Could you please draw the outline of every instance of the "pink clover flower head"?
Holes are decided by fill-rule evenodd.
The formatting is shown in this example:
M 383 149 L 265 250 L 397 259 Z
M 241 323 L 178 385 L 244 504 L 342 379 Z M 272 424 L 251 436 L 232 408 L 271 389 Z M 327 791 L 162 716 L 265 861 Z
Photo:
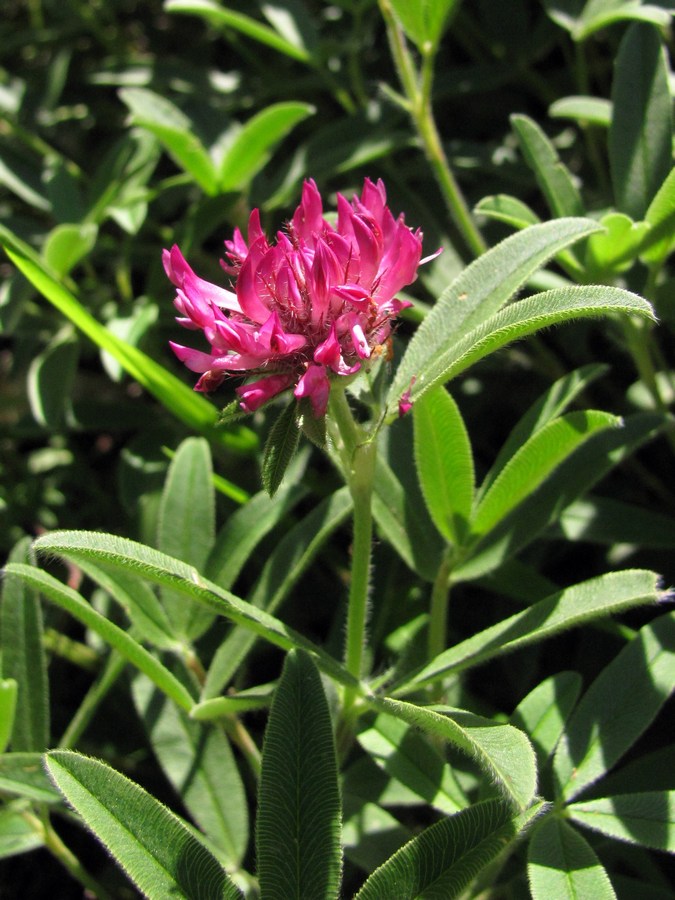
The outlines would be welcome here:
M 415 280 L 421 259 L 422 233 L 407 226 L 402 214 L 396 219 L 388 209 L 384 184 L 366 179 L 361 194 L 350 201 L 338 193 L 335 225 L 324 219 L 322 198 L 313 180 L 304 182 L 301 202 L 284 230 L 271 242 L 262 230 L 258 209 L 251 212 L 246 238 L 238 228 L 225 244 L 224 271 L 232 278 L 234 290 L 207 282 L 195 274 L 176 245 L 162 253 L 166 274 L 176 288 L 175 307 L 179 314 L 177 321 L 187 329 L 201 331 L 209 344 L 208 353 L 171 343 L 172 350 L 187 367 L 200 375 L 195 390 L 211 391 L 230 375 L 256 376 L 255 380 L 237 389 L 241 407 L 249 413 L 293 385 L 296 398 L 307 397 L 317 418 L 326 413 L 332 378 L 350 376 L 369 364 L 389 339 L 394 318 L 407 304 L 395 297 L 402 288 Z

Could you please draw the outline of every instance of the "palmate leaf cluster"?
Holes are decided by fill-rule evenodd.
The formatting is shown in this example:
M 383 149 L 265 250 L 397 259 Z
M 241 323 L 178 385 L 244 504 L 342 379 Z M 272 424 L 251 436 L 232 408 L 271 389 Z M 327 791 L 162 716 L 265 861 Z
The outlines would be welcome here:
M 281 0 L 273 3 L 173 0 L 102 5 L 10 0 L 0 28 L 0 130 L 2 446 L 0 537 L 6 559 L 0 605 L 0 879 L 16 895 L 168 898 L 665 897 L 672 896 L 675 798 L 671 695 L 675 678 L 673 459 L 675 180 L 673 166 L 671 3 L 624 0 L 515 0 L 506 4 L 444 0 Z M 421 269 L 394 340 L 344 393 L 356 427 L 377 448 L 369 497 L 374 524 L 367 633 L 358 676 L 343 658 L 359 495 L 333 422 L 315 419 L 306 404 L 281 399 L 251 418 L 240 418 L 227 383 L 213 399 L 196 393 L 166 347 L 177 332 L 160 249 L 178 242 L 202 275 L 223 284 L 222 243 L 256 206 L 272 234 L 296 203 L 304 177 L 314 177 L 324 196 L 358 190 L 365 176 L 384 178 L 391 208 L 423 228 L 425 253 L 444 252 Z M 401 397 L 413 411 L 398 418 Z

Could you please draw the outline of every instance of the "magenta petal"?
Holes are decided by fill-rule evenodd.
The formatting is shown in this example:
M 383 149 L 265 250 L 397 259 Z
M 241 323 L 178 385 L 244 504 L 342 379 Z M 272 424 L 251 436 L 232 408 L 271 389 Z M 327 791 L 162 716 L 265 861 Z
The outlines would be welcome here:
M 210 354 L 180 345 L 170 341 L 169 345 L 180 361 L 184 363 L 189 370 L 200 373 L 209 370 L 212 366 L 215 358 Z
M 384 212 L 386 205 L 386 192 L 383 181 L 380 178 L 375 185 L 369 178 L 365 178 L 364 184 L 361 196 L 361 202 L 376 220 L 380 220 Z
M 280 393 L 291 385 L 293 378 L 289 375 L 273 375 L 245 385 L 235 389 L 241 399 L 240 406 L 245 412 L 253 412 L 270 399 Z
M 396 238 L 382 260 L 377 294 L 379 306 L 387 302 L 401 289 L 415 280 L 421 254 L 421 241 L 407 227 L 400 224 L 397 233 Z
M 271 355 L 283 355 L 296 352 L 306 345 L 307 341 L 305 337 L 301 335 L 284 332 L 279 316 L 275 311 L 264 324 L 260 330 L 259 334 L 262 346 L 267 347 Z
M 266 238 L 262 237 L 253 244 L 240 270 L 236 285 L 236 294 L 242 311 L 253 322 L 262 323 L 269 317 L 270 311 L 260 297 L 257 291 L 258 285 L 258 268 L 264 257 L 267 246 Z
M 310 366 L 299 380 L 294 392 L 295 398 L 309 397 L 314 415 L 318 418 L 324 415 L 327 408 L 330 391 L 330 382 L 324 366 Z
M 353 215 L 352 222 L 355 236 L 358 246 L 360 262 L 360 280 L 363 285 L 371 286 L 379 267 L 382 250 L 381 236 L 374 220 L 358 215 Z
M 327 338 L 317 346 L 314 352 L 314 361 L 326 367 L 329 367 L 337 372 L 339 368 L 341 360 L 341 348 L 337 336 L 335 323 L 333 323 L 329 334 Z
M 311 244 L 315 235 L 319 235 L 324 231 L 323 209 L 321 196 L 313 179 L 308 179 L 303 183 L 302 198 L 301 203 L 294 213 L 292 223 L 295 234 L 304 240 Z

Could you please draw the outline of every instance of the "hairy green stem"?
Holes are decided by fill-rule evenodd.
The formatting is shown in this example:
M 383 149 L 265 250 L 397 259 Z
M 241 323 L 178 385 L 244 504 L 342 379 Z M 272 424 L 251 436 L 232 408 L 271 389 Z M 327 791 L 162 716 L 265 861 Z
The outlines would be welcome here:
M 432 660 L 446 649 L 448 615 L 450 566 L 449 555 L 446 551 L 432 587 L 428 633 L 428 660 Z
M 345 653 L 345 664 L 348 671 L 357 679 L 362 677 L 365 646 L 372 543 L 372 493 L 376 453 L 376 441 L 368 437 L 354 420 L 344 391 L 335 386 L 331 394 L 330 413 L 338 429 L 341 445 L 338 449 L 342 460 L 344 473 L 353 501 L 353 529 L 351 574 L 348 605 Z M 352 707 L 359 693 L 355 688 L 345 688 L 344 707 L 346 713 Z
M 46 848 L 65 868 L 75 880 L 79 882 L 86 890 L 100 900 L 113 900 L 112 895 L 95 879 L 87 872 L 73 853 L 63 842 L 58 834 L 54 829 L 46 813 L 41 819 L 32 813 L 26 811 L 23 816 L 41 837 Z
M 118 679 L 125 668 L 126 660 L 113 650 L 104 669 L 88 691 L 65 731 L 58 744 L 59 748 L 66 749 L 75 746 L 93 718 L 102 702 Z
M 409 103 L 410 114 L 451 216 L 462 237 L 474 256 L 479 256 L 488 248 L 474 222 L 467 204 L 452 171 L 442 145 L 433 114 L 431 101 L 432 73 L 435 50 L 433 46 L 424 47 L 421 73 L 418 77 L 402 31 L 395 17 L 388 0 L 379 0 L 380 9 L 386 25 L 390 47 L 400 80 Z

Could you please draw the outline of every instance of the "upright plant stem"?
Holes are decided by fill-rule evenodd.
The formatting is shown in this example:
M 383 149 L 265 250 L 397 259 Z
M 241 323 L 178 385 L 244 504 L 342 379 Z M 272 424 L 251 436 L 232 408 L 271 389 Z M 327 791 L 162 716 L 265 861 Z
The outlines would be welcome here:
M 70 874 L 76 880 L 92 895 L 102 900 L 113 900 L 112 896 L 81 864 L 77 858 L 63 842 L 51 824 L 47 812 L 41 819 L 29 811 L 22 815 L 31 825 L 37 833 L 41 835 L 45 846 Z
M 405 38 L 391 8 L 389 0 L 379 0 L 379 6 L 385 21 L 392 55 L 407 99 L 410 114 L 453 221 L 474 256 L 480 256 L 487 248 L 485 243 L 473 220 L 472 216 L 446 157 L 433 115 L 431 100 L 432 72 L 435 47 L 425 46 L 422 51 L 423 59 L 421 72 L 418 78 Z
M 346 668 L 357 680 L 362 677 L 366 635 L 369 584 L 372 546 L 372 493 L 376 447 L 375 439 L 369 439 L 353 419 L 345 393 L 336 386 L 331 395 L 330 413 L 337 427 L 342 445 L 340 449 L 345 476 L 354 502 L 351 575 L 348 604 L 345 661 Z M 346 714 L 353 704 L 358 692 L 354 688 L 345 688 L 344 709 Z
M 427 645 L 429 662 L 446 649 L 449 594 L 449 587 L 450 565 L 447 552 L 444 556 L 432 587 Z
M 70 748 L 76 745 L 105 698 L 124 670 L 127 661 L 113 650 L 107 662 L 104 669 L 90 688 L 58 744 L 59 748 Z

